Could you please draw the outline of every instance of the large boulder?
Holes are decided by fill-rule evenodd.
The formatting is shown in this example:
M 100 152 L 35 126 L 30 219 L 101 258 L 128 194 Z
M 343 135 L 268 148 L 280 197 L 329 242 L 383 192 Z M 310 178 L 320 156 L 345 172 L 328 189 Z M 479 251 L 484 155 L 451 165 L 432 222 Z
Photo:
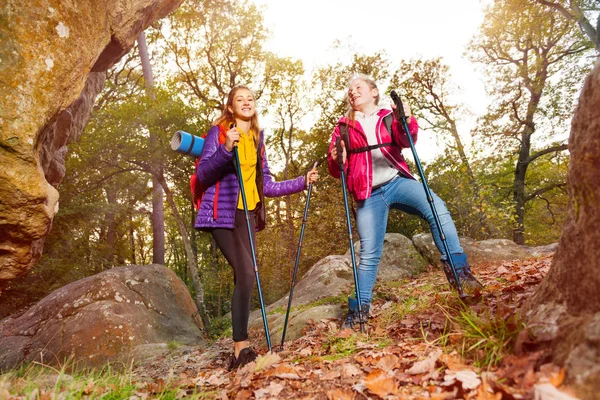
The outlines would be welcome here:
M 421 273 L 426 271 L 427 262 L 417 250 L 410 239 L 398 233 L 386 233 L 384 240 L 383 252 L 380 260 L 378 272 L 378 279 L 384 281 L 397 280 L 414 277 Z M 355 252 L 357 263 L 360 261 L 360 241 L 355 242 Z M 349 250 L 346 255 L 350 255 Z
M 197 345 L 204 344 L 200 329 L 201 324 L 195 304 L 190 296 L 186 286 L 173 271 L 160 265 L 118 267 L 72 283 L 55 291 L 28 310 L 0 321 L 0 371 L 13 368 L 24 362 L 36 361 L 51 364 L 60 363 L 71 357 L 77 367 L 99 367 L 108 362 L 121 362 L 126 364 L 137 354 L 142 354 L 135 349 L 146 347 L 150 344 L 176 342 Z
M 58 192 L 55 187 L 64 175 L 64 159 L 67 143 L 80 135 L 91 111 L 96 94 L 101 90 L 106 70 L 131 49 L 138 35 L 154 21 L 165 16 L 181 4 L 183 0 L 132 0 L 128 1 L 90 0 L 67 2 L 56 0 L 41 0 L 33 3 L 19 0 L 6 0 L 0 4 L 0 136 L 0 197 L 0 282 L 22 275 L 34 265 L 41 255 L 44 241 L 58 208 Z
M 345 256 L 336 255 L 326 257 L 314 265 L 297 283 L 294 289 L 292 308 L 286 333 L 286 340 L 292 340 L 301 336 L 302 330 L 310 320 L 316 321 L 331 318 L 341 318 L 344 314 L 345 301 L 340 298 L 353 292 L 354 282 L 350 255 L 348 250 Z M 410 239 L 396 233 L 386 233 L 384 240 L 384 248 L 379 267 L 378 281 L 395 281 L 416 276 L 420 273 L 425 271 L 427 264 L 414 247 Z M 281 337 L 289 296 L 286 296 L 267 307 L 269 328 L 272 335 L 272 342 L 276 343 Z M 256 310 L 251 313 L 249 328 L 253 330 L 263 330 L 263 324 L 261 310 Z M 356 242 L 355 247 L 357 262 L 359 261 L 360 243 Z
M 468 255 L 469 263 L 475 266 L 482 263 L 498 263 L 498 262 L 539 257 L 551 254 L 555 250 L 556 245 L 533 247 L 518 245 L 514 242 L 508 239 L 491 239 L 480 241 L 476 241 L 468 237 L 459 237 L 460 244 L 466 254 Z M 441 268 L 442 264 L 440 260 L 441 255 L 436 246 L 430 233 L 416 234 L 412 240 L 416 248 L 428 261 L 431 265 Z

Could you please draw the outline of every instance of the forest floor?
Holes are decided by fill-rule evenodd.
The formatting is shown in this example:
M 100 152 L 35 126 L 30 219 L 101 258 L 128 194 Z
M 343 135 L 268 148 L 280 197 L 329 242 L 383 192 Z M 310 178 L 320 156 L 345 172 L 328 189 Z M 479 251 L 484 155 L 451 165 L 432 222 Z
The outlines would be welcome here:
M 450 290 L 441 271 L 430 271 L 411 281 L 377 284 L 367 333 L 339 330 L 340 320 L 315 321 L 306 328 L 302 337 L 286 344 L 284 350 L 270 353 L 259 345 L 261 332 L 253 332 L 254 346 L 261 355 L 257 360 L 236 371 L 228 372 L 232 348 L 231 339 L 219 339 L 206 349 L 181 346 L 164 355 L 132 368 L 127 375 L 126 391 L 123 382 L 90 377 L 77 380 L 57 391 L 58 382 L 51 390 L 38 389 L 36 399 L 73 398 L 145 399 L 150 398 L 250 399 L 488 399 L 570 399 L 564 369 L 549 362 L 549 351 L 531 341 L 518 310 L 549 270 L 552 257 L 531 260 L 506 262 L 499 265 L 480 265 L 474 272 L 485 286 L 484 290 L 464 303 Z M 15 378 L 9 381 L 0 379 L 0 398 L 29 399 L 30 395 L 22 396 L 14 393 L 19 384 Z

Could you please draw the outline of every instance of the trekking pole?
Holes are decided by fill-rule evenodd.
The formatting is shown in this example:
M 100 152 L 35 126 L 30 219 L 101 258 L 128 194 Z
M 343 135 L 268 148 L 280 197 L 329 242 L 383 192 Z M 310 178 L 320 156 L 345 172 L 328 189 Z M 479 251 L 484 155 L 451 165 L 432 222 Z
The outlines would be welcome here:
M 443 246 L 455 280 L 457 285 L 458 292 L 461 299 L 468 297 L 463 291 L 455 266 L 450 253 L 449 249 L 433 199 L 431 192 L 421 165 L 408 127 L 406 115 L 401 101 L 398 94 L 392 90 L 390 95 L 395 104 L 400 117 L 401 122 L 409 142 L 410 146 L 422 183 L 424 190 L 438 229 Z
M 271 343 L 267 319 L 260 283 L 259 274 L 258 272 L 256 255 L 253 241 L 248 209 L 241 171 L 238 149 L 237 146 L 234 146 L 234 154 L 242 200 L 246 219 L 253 264 L 257 286 L 261 310 L 266 338 L 269 351 L 272 351 Z
M 310 200 L 313 184 L 314 183 L 310 182 L 308 190 L 304 213 L 303 217 L 298 246 L 292 280 L 285 319 L 280 348 L 280 350 L 283 350 L 289 315 L 291 307 L 294 288 L 295 286 L 301 251 L 303 238 L 304 237 L 305 225 L 307 218 Z M 314 164 L 313 169 L 317 168 L 320 162 L 316 161 Z
M 340 136 L 336 140 L 337 160 L 340 168 L 344 202 L 345 205 L 346 221 L 349 238 L 351 260 L 357 301 L 358 305 L 358 312 L 360 328 L 361 333 L 364 333 L 364 326 L 365 320 L 363 320 L 362 307 L 359 288 L 358 277 L 352 232 L 350 214 L 344 169 L 343 157 Z

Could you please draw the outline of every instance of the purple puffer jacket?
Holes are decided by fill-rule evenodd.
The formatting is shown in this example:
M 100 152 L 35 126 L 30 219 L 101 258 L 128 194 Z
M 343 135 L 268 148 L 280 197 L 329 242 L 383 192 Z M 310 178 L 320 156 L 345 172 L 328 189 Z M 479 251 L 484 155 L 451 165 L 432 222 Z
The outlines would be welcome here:
M 233 161 L 234 153 L 226 150 L 224 144 L 219 144 L 219 126 L 212 126 L 206 135 L 201 158 L 196 173 L 198 180 L 207 187 L 201 201 L 194 228 L 201 230 L 207 230 L 213 228 L 233 228 L 239 193 L 239 183 Z M 296 193 L 305 189 L 305 177 L 301 176 L 295 179 L 279 182 L 274 181 L 269 170 L 265 150 L 263 132 L 261 132 L 258 150 L 257 175 L 257 183 L 261 200 L 257 208 L 257 214 L 264 214 L 264 199 L 263 195 L 269 197 L 277 197 Z M 264 224 L 260 220 L 257 224 L 257 230 L 264 229 Z

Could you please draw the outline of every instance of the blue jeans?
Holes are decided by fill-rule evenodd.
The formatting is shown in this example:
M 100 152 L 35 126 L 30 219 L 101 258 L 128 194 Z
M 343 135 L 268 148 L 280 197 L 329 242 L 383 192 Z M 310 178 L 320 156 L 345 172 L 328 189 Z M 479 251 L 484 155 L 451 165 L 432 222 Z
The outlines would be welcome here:
M 372 292 L 378 272 L 378 265 L 382 254 L 389 210 L 395 208 L 418 216 L 426 220 L 429 224 L 435 244 L 442 255 L 441 260 L 447 259 L 437 226 L 422 184 L 418 181 L 398 175 L 389 182 L 374 190 L 368 199 L 357 202 L 357 208 L 356 223 L 361 245 L 360 252 L 360 260 L 358 268 L 358 282 L 362 304 L 370 304 L 372 297 Z M 460 245 L 455 225 L 445 204 L 437 195 L 432 192 L 434 203 L 450 253 L 458 272 L 466 265 L 466 258 Z

